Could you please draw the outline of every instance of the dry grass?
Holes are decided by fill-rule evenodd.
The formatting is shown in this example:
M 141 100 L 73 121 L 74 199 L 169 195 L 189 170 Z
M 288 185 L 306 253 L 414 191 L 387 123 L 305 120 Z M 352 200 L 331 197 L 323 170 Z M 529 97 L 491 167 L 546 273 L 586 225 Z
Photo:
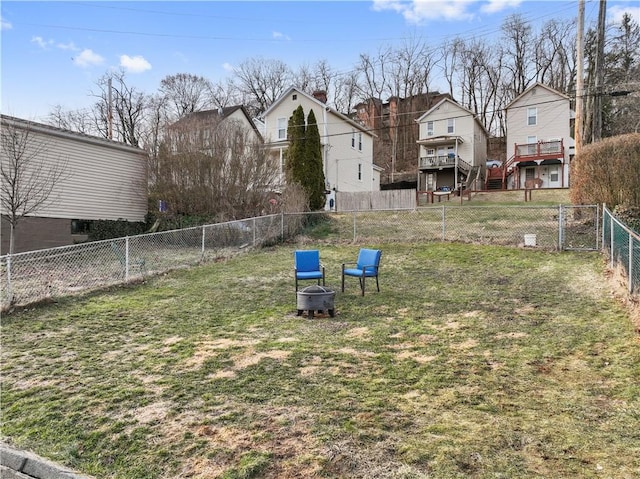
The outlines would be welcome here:
M 373 245 L 383 248 L 381 292 L 369 291 L 361 298 L 355 284 L 336 297 L 336 318 L 319 315 L 312 320 L 296 316 L 291 267 L 295 245 L 273 248 L 190 270 L 177 271 L 131 288 L 115 289 L 5 316 L 2 331 L 2 374 L 3 434 L 9 442 L 101 478 L 423 478 L 636 477 L 640 472 L 640 344 L 627 314 L 604 279 L 604 268 L 597 253 L 559 253 L 492 246 L 422 243 Z M 339 284 L 339 263 L 356 255 L 358 246 L 322 245 L 321 252 L 330 285 Z

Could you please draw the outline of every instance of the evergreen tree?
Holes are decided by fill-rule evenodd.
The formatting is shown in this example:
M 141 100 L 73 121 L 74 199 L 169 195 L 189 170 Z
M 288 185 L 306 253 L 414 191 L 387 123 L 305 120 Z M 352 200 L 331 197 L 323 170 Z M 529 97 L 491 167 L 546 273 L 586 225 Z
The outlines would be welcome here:
M 301 105 L 296 108 L 288 121 L 287 136 L 289 144 L 286 154 L 285 166 L 287 182 L 293 184 L 300 184 L 306 190 L 304 180 L 306 166 L 305 157 L 305 136 L 306 132 L 304 112 Z
M 308 115 L 307 119 L 305 148 L 306 152 L 305 159 L 306 165 L 303 185 L 308 194 L 310 210 L 318 210 L 323 208 L 326 202 L 325 189 L 325 178 L 323 169 L 322 150 L 320 136 L 316 119 L 314 112 L 311 110 Z

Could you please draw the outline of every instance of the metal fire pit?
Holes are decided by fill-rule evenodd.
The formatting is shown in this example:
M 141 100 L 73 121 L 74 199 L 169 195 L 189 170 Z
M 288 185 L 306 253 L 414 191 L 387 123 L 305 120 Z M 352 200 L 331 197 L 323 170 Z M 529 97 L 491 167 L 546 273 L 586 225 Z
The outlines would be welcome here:
M 320 313 L 326 310 L 330 317 L 334 317 L 335 315 L 334 301 L 335 295 L 335 291 L 327 287 L 316 285 L 305 287 L 302 291 L 297 291 L 297 315 L 301 316 L 305 310 L 308 312 L 308 317 L 313 319 L 314 311 Z

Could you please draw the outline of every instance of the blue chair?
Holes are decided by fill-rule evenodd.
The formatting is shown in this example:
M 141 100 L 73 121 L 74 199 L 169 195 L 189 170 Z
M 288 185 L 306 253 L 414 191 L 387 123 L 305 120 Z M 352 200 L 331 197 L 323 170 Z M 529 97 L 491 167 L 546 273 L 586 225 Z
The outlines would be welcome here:
M 365 279 L 368 277 L 375 277 L 376 281 L 377 291 L 380 292 L 378 279 L 379 269 L 379 265 L 381 257 L 381 250 L 365 249 L 360 249 L 359 255 L 356 263 L 342 263 L 342 292 L 344 292 L 344 286 L 345 276 L 355 277 L 359 278 L 362 295 L 364 296 L 365 292 Z M 355 268 L 346 268 L 347 265 L 355 265 Z
M 298 291 L 298 281 L 303 280 L 317 280 L 317 284 L 320 285 L 320 280 L 322 280 L 322 285 L 325 286 L 325 269 L 320 260 L 319 250 L 296 250 L 294 255 L 295 265 L 295 290 Z

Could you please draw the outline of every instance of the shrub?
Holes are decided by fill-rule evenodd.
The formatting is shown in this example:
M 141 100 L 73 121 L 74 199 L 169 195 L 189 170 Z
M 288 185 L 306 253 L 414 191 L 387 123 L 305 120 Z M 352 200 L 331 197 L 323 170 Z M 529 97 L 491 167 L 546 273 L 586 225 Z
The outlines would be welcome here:
M 577 204 L 603 203 L 613 210 L 619 205 L 628 208 L 640 207 L 640 133 L 634 133 L 604 139 L 600 142 L 585 146 L 573 162 L 571 168 L 572 183 L 570 192 L 572 201 Z

